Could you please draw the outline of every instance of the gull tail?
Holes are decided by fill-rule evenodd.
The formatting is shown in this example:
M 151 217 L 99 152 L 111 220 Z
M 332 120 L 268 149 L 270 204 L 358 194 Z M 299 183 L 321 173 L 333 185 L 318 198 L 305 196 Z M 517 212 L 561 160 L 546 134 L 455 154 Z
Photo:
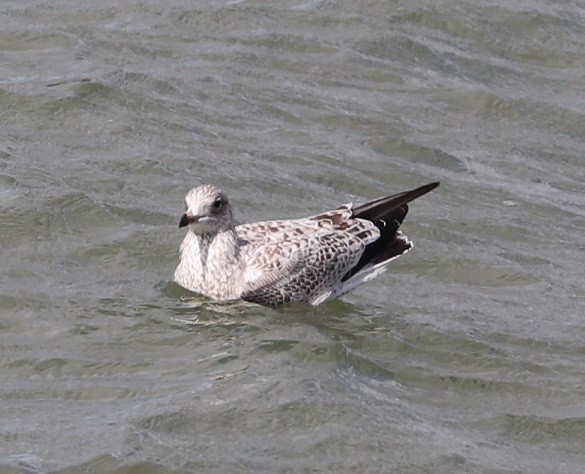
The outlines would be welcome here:
M 413 200 L 431 191 L 440 185 L 438 181 L 420 187 L 416 189 L 377 199 L 353 208 L 353 217 L 371 221 L 377 226 L 380 232 L 380 238 L 367 246 L 357 264 L 342 277 L 342 286 L 336 296 L 345 293 L 382 273 L 390 262 L 407 252 L 413 247 L 412 242 L 398 230 L 408 212 L 408 203 Z

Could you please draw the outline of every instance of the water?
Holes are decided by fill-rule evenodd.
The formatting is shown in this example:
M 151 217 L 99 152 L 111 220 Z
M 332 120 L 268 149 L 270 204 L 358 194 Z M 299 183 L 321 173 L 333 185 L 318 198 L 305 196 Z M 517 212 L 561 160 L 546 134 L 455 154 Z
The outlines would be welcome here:
M 0 306 L 0 471 L 9 473 L 309 471 L 430 472 L 579 472 L 585 463 L 585 348 L 583 252 L 585 248 L 585 114 L 585 10 L 581 2 L 383 2 L 255 1 L 36 2 L 5 0 L 0 8 Z M 275 310 L 194 299 L 170 282 L 184 230 L 176 228 L 187 189 L 207 181 L 228 192 L 240 221 L 307 215 L 350 200 L 357 202 L 440 179 L 442 187 L 414 203 L 403 227 L 415 244 L 414 251 L 392 264 L 391 271 L 341 300 L 313 308 L 304 305 Z

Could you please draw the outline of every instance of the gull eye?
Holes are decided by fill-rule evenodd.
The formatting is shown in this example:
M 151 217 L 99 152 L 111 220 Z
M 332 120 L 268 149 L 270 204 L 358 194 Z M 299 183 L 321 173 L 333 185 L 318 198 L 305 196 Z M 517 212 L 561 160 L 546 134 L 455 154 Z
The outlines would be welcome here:
M 217 198 L 213 204 L 213 208 L 216 210 L 218 210 L 222 208 L 223 202 L 221 198 Z

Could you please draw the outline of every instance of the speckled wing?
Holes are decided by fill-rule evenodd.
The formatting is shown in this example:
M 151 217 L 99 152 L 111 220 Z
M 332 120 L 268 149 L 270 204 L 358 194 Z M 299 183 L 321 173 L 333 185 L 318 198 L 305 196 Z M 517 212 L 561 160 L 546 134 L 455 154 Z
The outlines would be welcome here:
M 372 222 L 354 218 L 350 204 L 338 209 L 304 219 L 281 221 L 270 221 L 239 226 L 236 229 L 241 240 L 241 250 L 247 265 L 244 277 L 245 281 L 242 299 L 268 306 L 297 301 L 312 301 L 333 290 L 340 285 L 341 278 L 358 262 L 367 244 L 377 240 L 380 234 L 378 229 Z

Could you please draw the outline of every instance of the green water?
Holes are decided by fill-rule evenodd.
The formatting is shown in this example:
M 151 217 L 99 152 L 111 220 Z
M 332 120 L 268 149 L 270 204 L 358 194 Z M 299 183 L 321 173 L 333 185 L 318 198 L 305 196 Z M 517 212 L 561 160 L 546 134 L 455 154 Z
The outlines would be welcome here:
M 112 2 L 33 2 L 4 1 L 0 10 L 0 466 L 2 472 L 379 472 L 579 472 L 585 463 L 584 236 L 585 221 L 584 10 L 578 3 L 392 2 Z M 248 305 L 209 303 L 170 283 L 184 230 L 177 227 L 187 189 L 207 181 L 225 189 L 240 221 L 309 215 L 348 201 L 358 202 L 439 179 L 442 187 L 414 203 L 403 227 L 416 248 L 390 266 L 390 271 L 340 300 L 314 308 L 302 305 L 276 311 Z

